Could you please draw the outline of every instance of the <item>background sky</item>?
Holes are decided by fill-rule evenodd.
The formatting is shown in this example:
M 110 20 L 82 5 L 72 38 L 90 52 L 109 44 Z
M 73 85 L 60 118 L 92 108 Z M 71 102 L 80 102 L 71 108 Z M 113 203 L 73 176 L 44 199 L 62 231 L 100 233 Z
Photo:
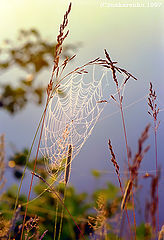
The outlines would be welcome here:
M 79 65 L 84 63 L 97 57 L 104 57 L 104 49 L 107 49 L 113 60 L 118 61 L 118 65 L 126 69 L 132 73 L 138 78 L 138 81 L 131 80 L 127 85 L 125 95 L 125 107 L 134 102 L 133 105 L 125 110 L 125 118 L 127 126 L 128 138 L 133 154 L 137 151 L 137 140 L 147 124 L 152 121 L 147 112 L 148 108 L 145 98 L 149 91 L 149 82 L 151 81 L 157 93 L 159 106 L 161 110 L 159 116 L 161 122 L 158 133 L 158 157 L 161 168 L 164 167 L 163 155 L 164 125 L 164 75 L 163 71 L 164 61 L 164 5 L 162 1 L 113 1 L 103 0 L 95 1 L 73 0 L 72 10 L 69 16 L 69 26 L 70 34 L 65 43 L 79 43 L 79 47 L 75 64 Z M 91 191 L 97 184 L 102 187 L 106 179 L 118 183 L 110 160 L 110 156 L 108 148 L 108 139 L 110 137 L 123 174 L 126 161 L 126 156 L 122 125 L 117 106 L 111 102 L 106 107 L 93 132 L 72 164 L 71 182 L 81 191 Z M 49 41 L 56 39 L 61 21 L 70 1 L 58 0 L 1 0 L 0 5 L 0 41 L 2 45 L 4 39 L 16 39 L 17 34 L 20 29 L 26 29 L 35 28 Z M 33 137 L 43 108 L 34 106 L 29 104 L 23 111 L 13 116 L 1 110 L 0 115 L 0 133 L 5 132 L 6 140 L 6 147 L 7 155 L 12 154 L 11 143 L 19 150 L 30 145 Z M 152 147 L 144 159 L 140 171 L 154 171 L 155 167 L 153 143 L 153 132 L 151 129 L 149 139 L 146 143 L 150 143 Z M 0 81 L 10 82 L 13 84 L 18 78 L 25 74 L 14 68 L 7 73 L 0 76 Z M 104 180 L 99 183 L 95 182 L 89 171 L 94 168 L 101 170 L 105 172 Z M 122 4 L 129 3 L 144 4 L 144 7 L 108 7 L 113 2 Z M 40 76 L 44 81 L 48 83 L 51 69 L 49 69 Z M 162 173 L 160 188 L 161 204 L 164 199 L 163 186 L 163 171 Z M 156 7 L 147 7 L 152 3 L 157 3 Z M 114 85 L 111 85 L 111 92 L 114 93 Z M 7 184 L 10 185 L 10 179 Z

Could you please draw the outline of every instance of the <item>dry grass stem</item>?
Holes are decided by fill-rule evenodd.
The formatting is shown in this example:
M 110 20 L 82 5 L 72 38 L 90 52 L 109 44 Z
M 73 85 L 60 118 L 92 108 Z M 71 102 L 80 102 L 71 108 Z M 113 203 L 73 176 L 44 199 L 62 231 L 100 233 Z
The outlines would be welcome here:
M 89 219 L 88 223 L 90 227 L 94 230 L 96 235 L 99 235 L 100 239 L 105 239 L 102 237 L 105 237 L 106 231 L 106 224 L 107 216 L 106 201 L 103 195 L 100 195 L 97 200 L 97 208 L 95 208 L 96 212 L 97 212 L 97 216 L 95 217 L 90 217 L 89 215 L 88 219 Z
M 157 147 L 157 130 L 160 123 L 157 119 L 159 112 L 159 108 L 157 106 L 156 100 L 157 96 L 155 90 L 153 90 L 153 87 L 151 82 L 150 81 L 149 95 L 148 100 L 148 104 L 150 108 L 150 111 L 148 111 L 149 115 L 151 115 L 152 118 L 153 116 L 154 124 L 154 132 L 155 148 L 155 156 L 156 172 L 156 179 L 158 176 L 158 164 Z M 157 227 L 159 232 L 159 197 L 158 195 L 159 195 L 158 191 L 159 193 L 158 186 L 158 180 L 157 182 Z
M 0 191 L 4 186 L 5 182 L 6 182 L 4 178 L 5 166 L 5 146 L 4 139 L 4 135 L 3 133 L 0 137 Z

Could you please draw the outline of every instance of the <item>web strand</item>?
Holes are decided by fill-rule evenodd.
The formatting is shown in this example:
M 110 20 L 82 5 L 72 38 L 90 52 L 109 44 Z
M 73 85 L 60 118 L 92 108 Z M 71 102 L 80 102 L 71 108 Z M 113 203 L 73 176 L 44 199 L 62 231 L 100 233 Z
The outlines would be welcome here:
M 62 181 L 64 176 L 63 175 L 69 146 L 71 145 L 73 149 L 72 154 L 72 160 L 75 158 L 92 131 L 105 105 L 97 103 L 103 98 L 102 83 L 105 75 L 104 71 L 99 79 L 95 79 L 94 75 L 95 67 L 93 67 L 92 74 L 92 79 L 93 80 L 89 81 L 88 74 L 77 74 L 76 72 L 73 74 L 62 83 L 58 92 L 51 100 L 48 107 L 46 116 L 41 146 L 40 150 L 44 157 L 47 170 L 51 176 L 55 178 L 59 181 Z

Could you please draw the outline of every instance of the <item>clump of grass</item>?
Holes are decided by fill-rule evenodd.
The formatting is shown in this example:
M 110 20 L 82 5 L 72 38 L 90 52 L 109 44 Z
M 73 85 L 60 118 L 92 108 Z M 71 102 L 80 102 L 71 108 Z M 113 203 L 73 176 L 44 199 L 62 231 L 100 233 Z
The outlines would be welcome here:
M 4 240 L 8 239 L 8 234 L 10 227 L 10 223 L 11 225 L 10 221 L 1 216 L 0 217 L 0 239 Z
M 36 215 L 33 219 L 32 216 L 30 219 L 26 221 L 25 226 L 25 238 L 23 239 L 28 240 L 34 239 L 37 240 L 42 240 L 45 236 L 48 231 L 49 230 L 44 231 L 44 232 L 40 237 L 39 230 L 39 219 Z M 20 225 L 19 227 L 21 230 L 22 226 L 22 225 Z
M 95 208 L 97 215 L 94 217 L 88 217 L 89 221 L 88 222 L 89 226 L 94 230 L 94 234 L 96 235 L 96 240 L 98 236 L 100 240 L 101 239 L 106 239 L 107 235 L 107 210 L 105 197 L 103 195 L 99 195 L 99 196 L 97 200 L 97 207 Z

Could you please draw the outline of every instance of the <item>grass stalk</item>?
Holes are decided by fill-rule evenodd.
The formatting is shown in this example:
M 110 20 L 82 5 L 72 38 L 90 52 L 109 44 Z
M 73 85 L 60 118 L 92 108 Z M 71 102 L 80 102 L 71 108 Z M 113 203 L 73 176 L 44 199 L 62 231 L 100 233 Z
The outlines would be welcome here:
M 157 150 L 157 125 L 155 119 L 154 122 L 154 137 L 155 141 L 154 139 L 155 143 L 155 152 L 156 166 L 156 179 L 158 176 L 158 165 Z M 159 185 L 157 180 L 157 230 L 159 233 Z
M 64 212 L 64 205 L 62 205 L 61 213 L 60 218 L 60 224 L 59 229 L 58 240 L 60 240 L 61 235 L 62 231 L 63 220 Z M 64 187 L 64 194 L 63 199 L 63 203 L 65 203 L 66 191 L 66 184 Z
M 70 144 L 69 146 L 67 159 L 66 162 L 65 170 L 64 181 L 64 193 L 63 202 L 65 202 L 66 192 L 66 187 L 69 180 L 70 172 L 71 163 L 72 157 L 72 145 Z M 60 240 L 61 233 L 62 229 L 63 218 L 64 212 L 64 204 L 62 207 L 61 215 L 60 224 L 59 231 L 58 240 Z
M 150 111 L 148 111 L 149 115 L 153 118 L 154 124 L 154 136 L 155 152 L 155 158 L 156 174 L 156 178 L 158 178 L 158 163 L 157 146 L 157 130 L 160 122 L 157 121 L 158 114 L 159 112 L 159 108 L 157 107 L 156 100 L 157 96 L 155 90 L 153 90 L 153 87 L 151 82 L 150 81 L 149 95 L 148 100 L 148 104 L 150 108 Z M 159 233 L 159 193 L 158 180 L 157 183 L 157 230 Z
M 126 145 L 126 149 L 128 162 L 128 166 L 130 166 L 129 152 L 128 145 L 127 135 L 125 123 L 123 111 L 122 107 L 122 103 L 119 89 L 117 87 L 117 91 L 119 96 L 120 109 L 122 121 L 124 134 L 125 141 Z M 132 197 L 132 207 L 134 222 L 134 226 L 135 240 L 136 240 L 136 219 L 135 212 L 134 199 L 133 186 L 131 191 Z M 132 178 L 130 173 L 130 179 Z
M 58 200 L 56 203 L 56 210 L 55 214 L 56 212 L 55 217 L 54 230 L 54 240 L 56 239 L 57 226 L 58 212 L 59 205 L 58 204 Z

